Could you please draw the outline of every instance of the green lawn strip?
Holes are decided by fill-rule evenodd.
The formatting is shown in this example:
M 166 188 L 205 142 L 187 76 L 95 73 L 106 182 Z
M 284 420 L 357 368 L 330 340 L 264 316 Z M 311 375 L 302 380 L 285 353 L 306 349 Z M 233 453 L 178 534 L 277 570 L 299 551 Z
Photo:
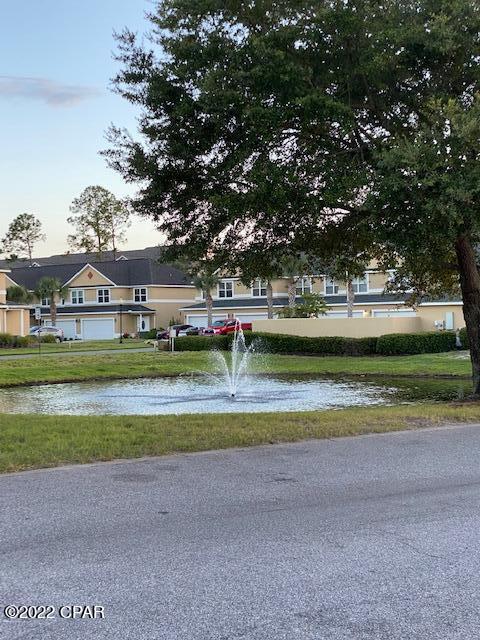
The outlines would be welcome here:
M 165 352 L 153 353 L 120 353 L 64 356 L 43 358 L 39 356 L 26 359 L 0 361 L 0 386 L 97 379 L 115 379 L 129 377 L 149 377 L 195 373 L 212 370 L 212 362 L 208 352 L 197 351 L 170 354 Z M 470 374 L 470 361 L 454 352 L 449 353 L 408 356 L 376 357 L 323 357 L 274 355 L 253 357 L 253 369 L 263 373 L 280 374 L 306 374 L 412 376 L 458 376 L 468 378 Z
M 134 348 L 148 347 L 143 339 L 129 339 L 120 344 L 118 340 L 103 340 L 83 342 L 79 341 L 66 341 L 60 344 L 54 343 L 45 343 L 41 344 L 41 352 L 45 354 L 60 353 L 79 352 L 97 350 L 126 350 Z M 0 349 L 0 357 L 7 356 L 38 354 L 38 345 L 29 347 L 13 348 L 4 348 Z
M 315 438 L 327 438 L 419 428 L 447 423 L 463 423 L 480 421 L 480 404 L 439 404 L 402 405 L 391 407 L 352 408 L 335 411 L 284 413 L 195 415 L 173 416 L 58 416 L 11 414 L 0 415 L 0 473 L 69 464 L 199 451 L 296 441 Z

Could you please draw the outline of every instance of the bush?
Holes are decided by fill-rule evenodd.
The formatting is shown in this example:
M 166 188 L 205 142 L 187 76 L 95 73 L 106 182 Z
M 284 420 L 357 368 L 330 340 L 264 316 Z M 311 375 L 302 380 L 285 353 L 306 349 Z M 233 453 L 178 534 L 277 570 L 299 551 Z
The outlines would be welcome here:
M 147 331 L 141 331 L 138 333 L 138 337 L 145 339 L 152 340 L 156 339 L 157 332 L 161 330 L 159 329 L 154 328 Z
M 213 348 L 220 350 L 228 350 L 231 340 L 230 336 L 214 335 L 216 336 L 183 336 L 175 339 L 175 351 L 196 351 L 209 350 Z
M 245 337 L 248 345 L 253 339 L 258 340 L 265 351 L 272 353 L 291 353 L 325 355 L 347 355 L 351 356 L 370 355 L 375 354 L 377 338 L 356 338 L 334 337 L 308 337 L 279 334 L 259 333 L 246 333 Z
M 447 352 L 455 349 L 455 332 L 451 331 L 444 331 L 440 332 L 430 332 L 411 334 L 388 334 L 380 336 L 377 341 L 377 353 L 383 355 L 405 355 L 425 353 Z
M 29 336 L 14 336 L 10 334 L 6 333 L 0 333 L 0 348 L 11 348 L 28 347 L 31 343 Z
M 431 353 L 451 351 L 455 349 L 455 333 L 446 331 L 414 334 L 388 334 L 378 337 L 351 338 L 339 337 L 308 337 L 279 334 L 248 332 L 244 333 L 247 346 L 254 340 L 258 340 L 260 350 L 268 353 L 287 354 L 355 356 L 380 355 L 407 355 L 423 353 Z M 177 338 L 175 342 L 175 349 L 179 351 L 193 351 L 208 350 L 212 348 L 226 350 L 230 348 L 233 338 L 233 333 L 226 336 L 194 336 Z
M 467 332 L 466 327 L 463 327 L 460 331 L 460 340 L 463 348 L 465 349 L 469 349 L 469 344 Z

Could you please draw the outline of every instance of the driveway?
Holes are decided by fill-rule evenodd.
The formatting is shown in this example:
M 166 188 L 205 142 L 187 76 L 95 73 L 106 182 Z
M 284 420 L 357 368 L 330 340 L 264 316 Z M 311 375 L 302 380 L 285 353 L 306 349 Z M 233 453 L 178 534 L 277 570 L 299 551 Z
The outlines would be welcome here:
M 0 620 L 0 638 L 7 640 L 87 639 L 152 640 L 413 640 L 471 640 L 480 636 L 480 429 L 480 425 L 301 443 L 29 472 L 1 477 L 0 600 L 2 607 L 9 604 L 53 605 L 54 618 L 46 620 Z M 104 607 L 105 618 L 76 620 L 59 618 L 60 605 L 96 605 Z

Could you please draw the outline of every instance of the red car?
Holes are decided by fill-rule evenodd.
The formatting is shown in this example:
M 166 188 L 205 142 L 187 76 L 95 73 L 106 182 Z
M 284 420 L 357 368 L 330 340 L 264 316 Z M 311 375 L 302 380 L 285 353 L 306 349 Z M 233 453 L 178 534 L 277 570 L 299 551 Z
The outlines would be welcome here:
M 221 320 L 215 321 L 212 325 L 203 330 L 203 335 L 225 335 L 229 333 L 233 333 L 235 329 L 241 327 L 242 331 L 248 330 L 252 330 L 252 323 L 243 323 L 236 319 L 231 319 L 227 320 Z

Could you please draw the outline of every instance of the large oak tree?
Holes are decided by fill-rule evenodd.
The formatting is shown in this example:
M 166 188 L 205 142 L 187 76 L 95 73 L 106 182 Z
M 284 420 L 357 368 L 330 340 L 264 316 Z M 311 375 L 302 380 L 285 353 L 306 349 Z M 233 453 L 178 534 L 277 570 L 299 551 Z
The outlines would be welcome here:
M 473 368 L 475 393 L 480 395 L 480 281 L 474 249 L 480 238 L 478 198 L 479 144 L 478 116 L 480 7 L 475 0 L 281 0 L 163 0 L 151 15 L 153 29 L 148 47 L 127 30 L 119 36 L 119 58 L 122 68 L 114 82 L 117 92 L 141 108 L 140 133 L 134 138 L 120 128 L 112 128 L 108 160 L 127 180 L 140 186 L 133 203 L 137 211 L 154 219 L 176 251 L 198 255 L 244 252 L 250 244 L 276 254 L 283 248 L 319 255 L 332 234 L 339 239 L 338 252 L 352 259 L 337 230 L 341 224 L 349 236 L 356 233 L 384 255 L 385 264 L 400 263 L 399 281 L 405 288 L 413 287 L 419 297 L 461 287 Z

